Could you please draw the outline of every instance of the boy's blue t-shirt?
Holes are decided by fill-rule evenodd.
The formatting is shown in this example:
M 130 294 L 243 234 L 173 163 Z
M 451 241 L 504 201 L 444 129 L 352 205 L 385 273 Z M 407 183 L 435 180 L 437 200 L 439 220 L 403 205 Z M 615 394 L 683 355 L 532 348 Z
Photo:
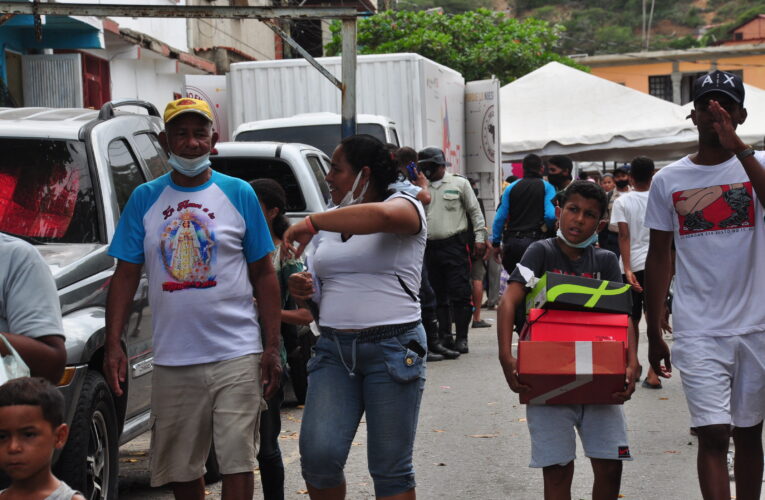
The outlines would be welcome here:
M 534 242 L 530 245 L 518 264 L 531 270 L 537 278 L 541 278 L 546 272 L 579 276 L 622 283 L 621 272 L 616 255 L 611 251 L 591 246 L 586 248 L 579 259 L 574 261 L 568 258 L 558 246 L 555 237 Z M 526 281 L 516 266 L 508 280 L 520 282 L 525 285 Z
M 201 186 L 186 188 L 174 184 L 169 173 L 135 189 L 124 209 L 109 249 L 109 255 L 129 263 L 144 264 L 149 280 L 149 300 L 152 310 L 155 364 L 169 366 L 183 366 L 231 359 L 248 354 L 262 352 L 262 343 L 247 265 L 268 255 L 274 249 L 270 232 L 253 189 L 246 182 L 214 171 L 210 180 Z

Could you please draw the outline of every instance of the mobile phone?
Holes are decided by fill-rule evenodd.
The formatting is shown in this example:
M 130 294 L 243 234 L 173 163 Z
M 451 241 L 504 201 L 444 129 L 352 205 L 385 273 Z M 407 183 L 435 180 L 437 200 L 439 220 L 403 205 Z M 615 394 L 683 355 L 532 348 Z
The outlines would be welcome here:
M 421 358 L 425 357 L 426 353 L 425 349 L 415 340 L 410 340 L 406 345 L 405 347 L 419 355 Z
M 413 181 L 417 180 L 419 170 L 415 163 L 411 162 L 406 166 L 409 180 Z

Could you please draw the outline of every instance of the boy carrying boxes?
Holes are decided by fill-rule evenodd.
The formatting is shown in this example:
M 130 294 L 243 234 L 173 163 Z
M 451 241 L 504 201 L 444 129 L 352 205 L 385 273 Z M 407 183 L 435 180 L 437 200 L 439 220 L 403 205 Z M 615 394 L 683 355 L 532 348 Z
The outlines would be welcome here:
M 619 494 L 623 460 L 631 460 L 622 408 L 619 404 L 629 400 L 634 390 L 637 363 L 632 326 L 628 322 L 626 364 L 626 379 L 621 390 L 612 394 L 613 404 L 527 405 L 527 418 L 532 446 L 531 467 L 543 468 L 545 500 L 569 499 L 573 475 L 576 444 L 574 427 L 579 431 L 586 456 L 590 458 L 594 473 L 593 500 L 617 499 Z M 615 282 L 621 282 L 621 273 L 614 253 L 591 246 L 607 222 L 602 219 L 607 207 L 606 194 L 599 185 L 585 181 L 575 181 L 563 192 L 560 206 L 556 210 L 560 227 L 556 237 L 536 242 L 529 247 L 510 279 L 499 308 L 498 334 L 499 358 L 508 384 L 513 391 L 519 393 L 529 392 L 533 389 L 519 380 L 516 358 L 511 354 L 513 322 L 516 308 L 523 307 L 527 292 L 527 279 L 520 271 L 521 266 L 531 271 L 538 278 L 548 272 L 587 277 Z

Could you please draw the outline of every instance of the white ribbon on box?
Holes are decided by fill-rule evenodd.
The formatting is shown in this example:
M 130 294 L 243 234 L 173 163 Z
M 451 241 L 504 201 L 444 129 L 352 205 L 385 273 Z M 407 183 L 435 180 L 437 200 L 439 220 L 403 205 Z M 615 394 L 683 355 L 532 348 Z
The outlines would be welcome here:
M 575 380 L 531 399 L 528 404 L 546 404 L 549 400 L 589 383 L 593 381 L 593 341 L 575 341 Z

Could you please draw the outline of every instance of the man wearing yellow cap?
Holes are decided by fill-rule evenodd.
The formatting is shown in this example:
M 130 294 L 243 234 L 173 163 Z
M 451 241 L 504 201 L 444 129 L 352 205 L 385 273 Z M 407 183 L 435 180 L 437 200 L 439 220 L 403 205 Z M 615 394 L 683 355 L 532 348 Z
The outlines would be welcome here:
M 170 155 L 171 172 L 135 189 L 125 207 L 108 252 L 119 261 L 109 291 L 106 315 L 107 336 L 104 366 L 107 380 L 117 398 L 128 389 L 124 384 L 127 360 L 121 345 L 121 336 L 144 265 L 148 277 L 154 336 L 154 367 L 152 383 L 152 436 L 151 485 L 158 486 L 171 483 L 176 499 L 204 499 L 203 469 L 213 438 L 223 481 L 223 500 L 252 499 L 256 449 L 252 436 L 257 436 L 262 398 L 270 398 L 280 383 L 279 333 L 280 309 L 278 285 L 269 255 L 274 250 L 269 231 L 254 190 L 244 181 L 211 170 L 208 156 L 218 137 L 212 129 L 212 114 L 206 101 L 184 98 L 169 103 L 164 113 L 165 131 L 159 136 Z

